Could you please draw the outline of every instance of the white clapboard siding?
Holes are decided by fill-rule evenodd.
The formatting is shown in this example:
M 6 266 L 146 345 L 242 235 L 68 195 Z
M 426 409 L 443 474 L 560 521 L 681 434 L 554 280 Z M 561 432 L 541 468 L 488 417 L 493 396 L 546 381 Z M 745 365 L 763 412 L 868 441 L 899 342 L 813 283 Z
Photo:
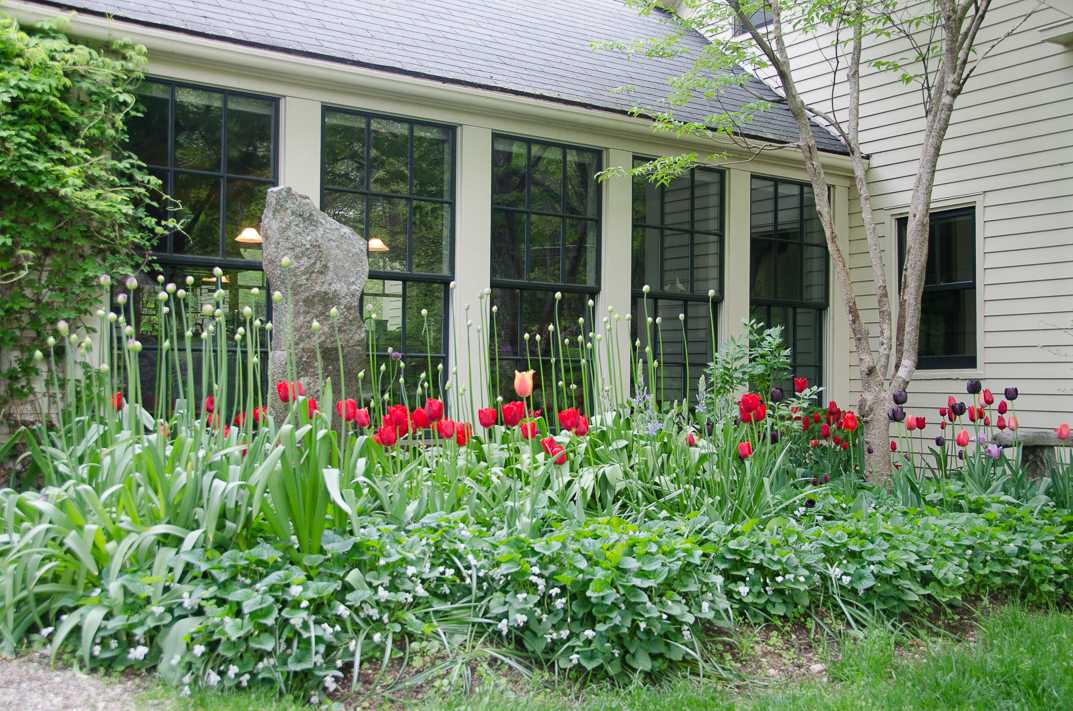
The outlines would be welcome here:
M 976 204 L 982 255 L 977 265 L 977 289 L 983 289 L 983 332 L 979 338 L 978 371 L 995 393 L 1010 385 L 1019 387 L 1018 416 L 1023 427 L 1050 427 L 1073 418 L 1073 326 L 1073 49 L 1041 41 L 1041 29 L 1070 19 L 1059 3 L 1041 8 L 986 57 L 959 98 L 941 156 L 932 200 L 937 207 Z M 895 75 L 864 68 L 862 77 L 861 136 L 864 151 L 870 155 L 870 188 L 880 236 L 888 261 L 895 246 L 889 218 L 906 210 L 915 178 L 923 122 L 918 90 L 904 88 Z M 847 87 L 843 65 L 836 80 L 832 80 L 830 36 L 797 37 L 791 42 L 790 53 L 797 83 L 806 101 L 824 111 L 845 112 Z M 851 201 L 848 260 L 860 310 L 870 326 L 874 346 L 878 338 L 876 296 L 859 203 Z M 949 394 L 965 399 L 962 377 L 936 378 L 937 373 L 923 373 L 911 384 L 910 410 L 943 407 Z M 1015 0 L 993 6 L 976 46 L 987 47 L 1037 5 L 1036 0 Z M 902 41 L 890 38 L 867 47 L 865 61 L 906 57 Z M 850 349 L 851 393 L 859 393 L 855 349 L 848 343 L 839 346 Z M 896 280 L 887 286 L 896 303 Z M 887 275 L 896 273 L 888 263 Z

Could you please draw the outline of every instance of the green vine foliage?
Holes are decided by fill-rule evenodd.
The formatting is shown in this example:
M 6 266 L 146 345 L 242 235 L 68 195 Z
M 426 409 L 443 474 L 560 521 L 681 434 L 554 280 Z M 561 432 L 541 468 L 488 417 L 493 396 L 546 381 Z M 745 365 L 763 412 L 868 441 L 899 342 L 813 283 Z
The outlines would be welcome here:
M 99 50 L 70 40 L 64 33 L 66 21 L 41 22 L 32 29 L 21 28 L 13 19 L 0 17 L 0 365 L 0 412 L 12 402 L 32 397 L 37 366 L 29 355 L 61 318 L 74 322 L 98 307 L 100 296 L 99 275 L 131 273 L 144 265 L 148 251 L 167 229 L 152 216 L 160 184 L 125 147 L 125 124 L 136 103 L 131 89 L 143 78 L 138 68 L 145 62 L 145 48 L 120 39 Z

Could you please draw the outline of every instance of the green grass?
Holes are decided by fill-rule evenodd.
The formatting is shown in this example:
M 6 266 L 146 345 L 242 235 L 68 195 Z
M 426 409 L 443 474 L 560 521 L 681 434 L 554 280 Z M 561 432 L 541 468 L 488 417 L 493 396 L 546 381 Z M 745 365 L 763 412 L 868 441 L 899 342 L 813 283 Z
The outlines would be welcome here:
M 588 711 L 777 711 L 792 709 L 804 711 L 989 710 L 1073 710 L 1073 613 L 1029 612 L 1010 606 L 996 612 L 978 627 L 977 644 L 930 641 L 930 646 L 913 648 L 924 660 L 895 654 L 905 640 L 884 629 L 875 629 L 862 639 L 844 643 L 841 659 L 829 668 L 830 682 L 793 683 L 742 695 L 686 680 L 659 686 L 638 685 L 629 689 L 597 689 L 576 700 L 544 693 L 543 698 L 483 694 L 449 697 L 412 707 L 421 711 L 551 711 L 566 708 Z M 301 705 L 256 693 L 223 695 L 202 692 L 172 708 L 196 711 L 292 711 Z M 377 708 L 381 703 L 374 699 L 369 707 Z

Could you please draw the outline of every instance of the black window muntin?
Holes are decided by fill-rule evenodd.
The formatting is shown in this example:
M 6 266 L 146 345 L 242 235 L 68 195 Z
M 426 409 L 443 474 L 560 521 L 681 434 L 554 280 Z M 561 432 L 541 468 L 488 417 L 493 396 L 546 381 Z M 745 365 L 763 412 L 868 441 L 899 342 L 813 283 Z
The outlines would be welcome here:
M 710 319 L 717 333 L 717 304 L 723 302 L 726 201 L 726 187 L 725 170 L 698 166 L 689 171 L 689 227 L 666 225 L 666 185 L 652 185 L 644 175 L 633 176 L 632 210 L 633 252 L 631 256 L 631 278 L 634 309 L 631 326 L 631 341 L 640 339 L 642 350 L 651 342 L 655 358 L 675 374 L 670 380 L 683 383 L 681 387 L 669 393 L 663 386 L 666 378 L 653 385 L 660 400 L 685 397 L 687 388 L 692 392 L 705 365 L 713 360 L 711 337 L 702 339 L 707 347 L 701 355 L 684 345 L 682 358 L 666 357 L 668 349 L 664 348 L 661 356 L 656 328 L 663 326 L 664 341 L 677 342 L 681 340 L 682 324 L 678 314 L 686 314 L 687 339 L 697 318 Z M 665 260 L 666 254 L 666 236 L 667 231 L 689 235 L 689 284 L 684 292 L 666 290 Z M 717 230 L 697 229 L 697 171 L 719 176 L 719 226 Z M 695 257 L 698 235 L 716 238 L 718 247 L 718 287 L 714 297 L 709 298 L 704 288 L 698 290 Z M 645 244 L 650 230 L 658 230 L 659 245 L 657 252 L 659 258 L 657 285 L 651 285 L 647 296 L 648 316 L 654 320 L 650 325 L 645 321 L 646 315 L 640 307 L 646 297 L 643 291 L 644 281 L 636 272 L 638 261 L 636 249 Z M 638 187 L 658 190 L 656 219 L 652 220 L 647 209 L 638 210 Z M 685 383 L 686 350 L 689 354 L 690 382 Z M 634 156 L 634 168 L 652 159 Z M 657 325 L 656 318 L 663 320 Z
M 824 331 L 824 316 L 829 304 L 829 256 L 813 198 L 810 203 L 807 198 L 812 195 L 811 184 L 755 175 L 751 179 L 750 203 L 750 318 L 772 326 L 784 325 L 784 342 L 792 348 L 791 367 L 794 377 L 808 377 L 810 385 L 823 385 Z M 801 256 L 796 265 L 797 291 L 791 298 L 780 294 L 778 252 L 797 248 Z M 770 232 L 757 236 L 757 191 L 763 183 L 771 186 Z M 807 254 L 822 255 L 822 282 L 813 285 L 822 297 L 808 297 Z M 757 262 L 769 249 L 772 256 L 770 264 L 769 294 L 756 287 L 761 265 Z M 780 225 L 781 199 L 784 190 L 788 198 L 792 192 L 797 198 L 796 216 Z M 806 352 L 813 354 L 811 359 L 803 360 L 801 355 Z M 809 351 L 800 346 L 807 342 L 814 344 Z
M 976 292 L 976 230 L 975 207 L 966 207 L 930 213 L 929 218 L 929 236 L 928 259 L 922 296 L 921 337 L 920 350 L 925 351 L 929 347 L 928 321 L 930 317 L 936 330 L 948 335 L 950 322 L 949 315 L 942 312 L 937 303 L 928 303 L 956 296 L 968 300 L 958 311 L 957 317 L 962 321 L 964 343 L 963 352 L 938 354 L 918 353 L 918 369 L 924 370 L 947 369 L 972 369 L 977 367 Z M 941 243 L 937 235 L 940 223 L 955 220 L 962 221 L 969 226 L 971 237 L 971 246 L 965 252 L 967 264 L 962 265 L 973 277 L 969 280 L 964 279 L 943 281 L 941 277 L 943 257 Z M 900 293 L 905 259 L 908 217 L 896 218 L 898 245 L 898 282 Z
M 511 213 L 526 218 L 522 279 L 496 277 L 496 245 L 492 245 L 491 306 L 497 307 L 495 337 L 489 339 L 493 368 L 498 367 L 499 392 L 508 400 L 514 370 L 527 370 L 531 364 L 535 372 L 536 392 L 548 392 L 560 381 L 564 382 L 571 405 L 582 406 L 584 394 L 580 390 L 580 372 L 576 365 L 582 354 L 576 338 L 597 330 L 594 307 L 601 283 L 601 255 L 602 193 L 594 176 L 602 167 L 602 152 L 587 147 L 503 134 L 493 134 L 492 188 L 493 238 L 496 212 Z M 556 281 L 530 280 L 530 218 L 534 215 L 561 219 L 560 279 Z M 497 204 L 496 141 L 511 141 L 525 144 L 526 153 L 524 199 L 523 207 Z M 532 209 L 532 154 L 534 145 L 560 150 L 563 157 L 560 190 L 558 211 Z M 572 283 L 565 280 L 568 219 L 589 223 L 595 236 L 591 284 Z M 587 155 L 594 159 L 590 199 L 586 210 L 571 212 L 568 207 L 568 158 L 570 150 Z M 548 330 L 548 325 L 554 325 L 555 292 L 560 292 L 559 329 L 554 338 Z M 544 314 L 534 323 L 530 317 L 537 310 Z M 568 347 L 562 344 L 564 336 L 572 341 Z M 544 388 L 539 381 L 546 376 L 549 380 Z M 578 317 L 586 319 L 583 328 L 577 321 Z M 538 404 L 543 408 L 552 406 L 550 402 Z M 556 360 L 555 368 L 550 367 L 552 357 Z M 539 346 L 535 338 L 538 334 L 542 337 Z M 532 327 L 527 329 L 527 313 Z
M 449 284 L 453 277 L 455 257 L 456 131 L 454 126 L 325 105 L 322 109 L 321 182 L 322 206 L 327 213 L 350 227 L 367 240 L 372 236 L 370 203 L 372 198 L 403 199 L 408 200 L 406 236 L 407 261 L 405 270 L 370 269 L 366 288 L 362 295 L 362 312 L 367 318 L 366 299 L 372 297 L 400 299 L 401 321 L 397 337 L 378 337 L 377 356 L 387 356 L 387 347 L 401 353 L 408 368 L 407 383 L 412 389 L 419 377 L 408 373 L 419 373 L 428 369 L 428 357 L 434 370 L 441 364 L 446 367 L 449 342 Z M 327 142 L 328 117 L 332 113 L 364 119 L 364 159 L 362 188 L 330 184 L 328 179 Z M 405 193 L 373 190 L 372 168 L 373 164 L 372 131 L 376 121 L 408 124 L 407 174 L 407 189 Z M 415 189 L 414 150 L 414 130 L 418 125 L 445 131 L 448 137 L 447 146 L 450 152 L 447 195 L 441 198 L 416 194 Z M 448 218 L 446 265 L 442 272 L 414 271 L 414 205 L 420 203 L 443 205 L 451 211 Z M 421 332 L 425 326 L 419 312 L 428 305 L 411 303 L 411 284 L 439 291 L 441 320 L 438 326 L 439 338 L 428 352 L 411 350 L 413 331 Z M 333 215 L 326 198 L 333 193 L 358 195 L 365 198 L 361 227 Z M 377 328 L 386 326 L 386 315 L 383 308 L 377 312 Z M 399 293 L 388 291 L 388 282 L 400 283 Z M 373 282 L 381 282 L 383 291 L 372 292 Z M 435 373 L 428 373 L 429 380 L 435 382 L 440 380 Z M 430 330 L 435 337 L 434 324 L 430 318 Z

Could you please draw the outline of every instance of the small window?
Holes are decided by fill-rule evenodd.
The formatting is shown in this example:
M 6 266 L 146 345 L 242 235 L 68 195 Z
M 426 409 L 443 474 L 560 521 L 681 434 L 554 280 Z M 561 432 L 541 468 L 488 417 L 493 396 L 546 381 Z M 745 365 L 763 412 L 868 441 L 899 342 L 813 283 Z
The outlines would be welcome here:
M 918 359 L 918 369 L 977 368 L 975 255 L 976 249 L 975 224 L 975 207 L 930 214 L 928 253 L 922 299 Z M 905 260 L 907 217 L 897 219 L 900 273 Z
M 407 366 L 407 383 L 412 389 L 423 371 L 435 383 L 438 365 L 446 365 L 448 286 L 453 274 L 454 131 L 452 127 L 325 107 L 323 115 L 322 210 L 368 240 L 369 278 L 362 297 L 363 313 L 376 313 L 375 334 L 378 355 L 386 356 L 388 350 L 401 353 Z
M 747 16 L 752 25 L 759 30 L 773 24 L 774 19 L 766 5 L 748 13 Z M 747 33 L 747 29 L 744 23 L 735 16 L 734 23 L 734 34 L 735 36 Z
M 492 232 L 491 281 L 495 331 L 490 343 L 492 362 L 498 373 L 498 390 L 505 398 L 512 393 L 513 370 L 535 370 L 535 393 L 548 392 L 561 381 L 576 401 L 569 404 L 582 406 L 581 374 L 576 364 L 581 355 L 576 339 L 592 329 L 594 301 L 599 292 L 600 189 L 596 176 L 601 168 L 601 153 L 586 148 L 498 135 L 493 138 L 492 175 Z M 558 330 L 552 328 L 558 319 Z
M 642 349 L 652 346 L 655 357 L 661 366 L 657 374 L 658 382 L 648 385 L 659 401 L 683 400 L 688 392 L 695 393 L 697 381 L 707 363 L 712 362 L 712 333 L 717 303 L 722 301 L 722 278 L 724 173 L 719 170 L 697 167 L 683 173 L 664 185 L 655 184 L 640 174 L 633 177 L 632 294 L 634 298 L 631 326 L 631 341 L 640 340 Z M 648 160 L 635 156 L 634 167 L 644 165 Z M 642 289 L 646 284 L 651 289 L 646 297 Z M 708 292 L 715 291 L 715 298 L 709 299 Z

